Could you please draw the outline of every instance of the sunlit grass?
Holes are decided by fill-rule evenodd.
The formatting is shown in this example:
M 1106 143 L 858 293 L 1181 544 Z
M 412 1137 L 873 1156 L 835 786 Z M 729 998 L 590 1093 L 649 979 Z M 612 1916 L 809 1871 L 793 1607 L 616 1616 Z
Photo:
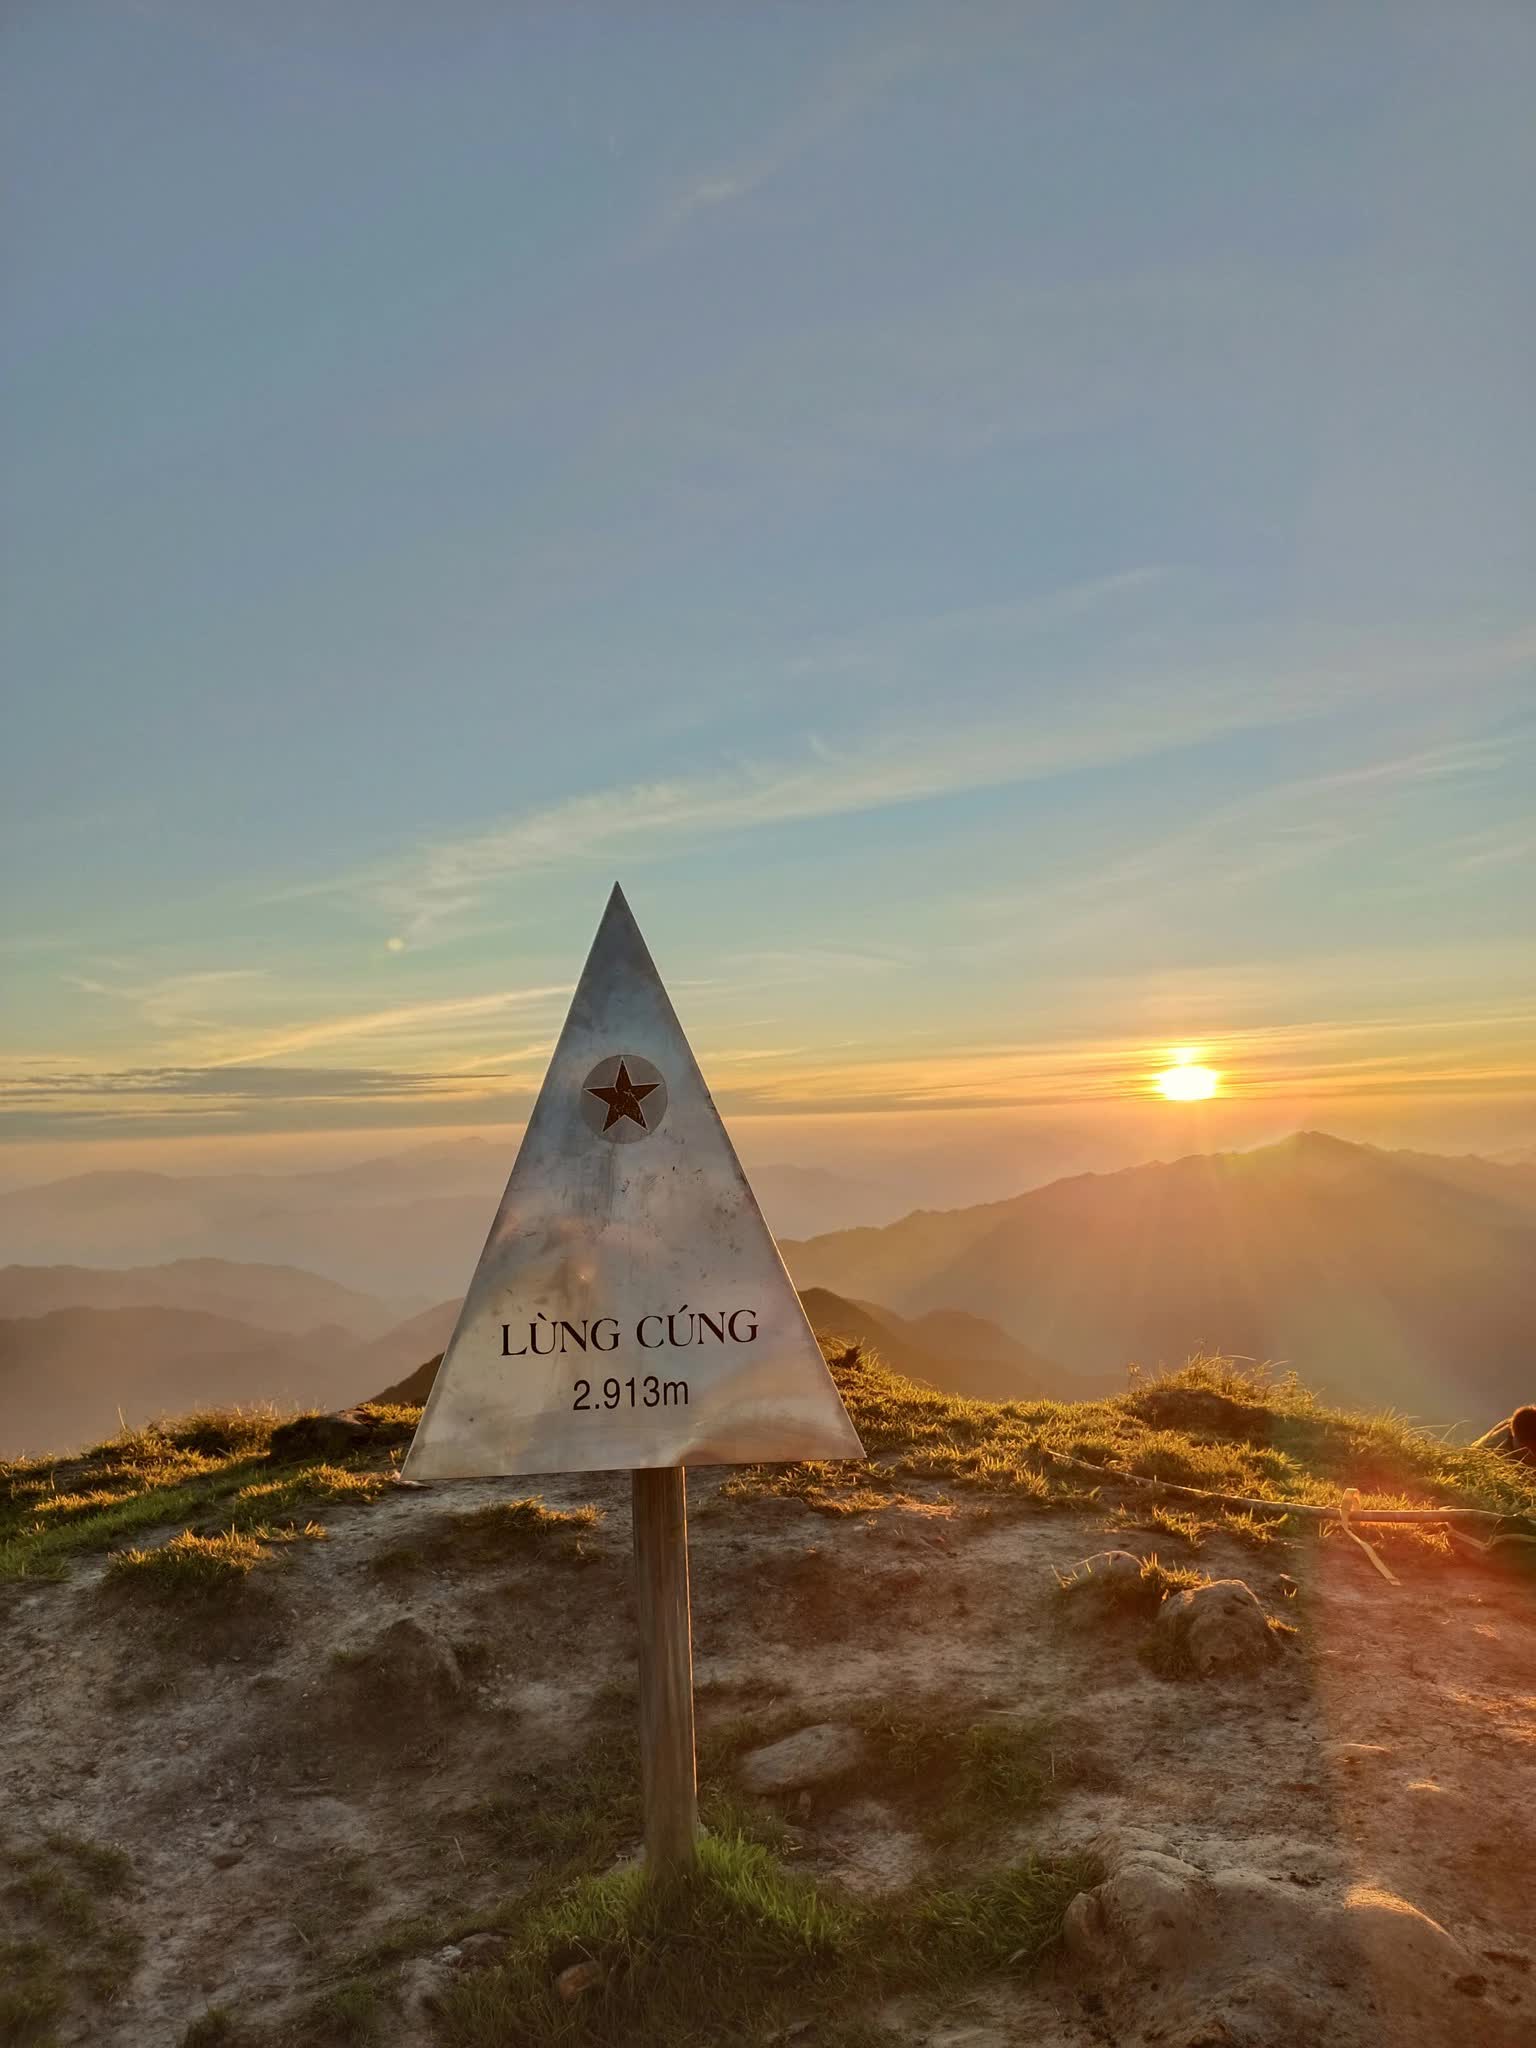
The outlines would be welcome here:
M 869 1454 L 868 1465 L 745 1468 L 726 1483 L 729 1496 L 746 1499 L 756 1492 L 830 1497 L 838 1487 L 892 1492 L 912 1477 L 1010 1499 L 1020 1507 L 1079 1507 L 1099 1496 L 1095 1472 L 1121 1472 L 1259 1501 L 1333 1506 L 1345 1486 L 1359 1489 L 1362 1506 L 1470 1506 L 1511 1513 L 1536 1512 L 1536 1474 L 1488 1450 L 1453 1446 L 1391 1414 L 1363 1415 L 1324 1406 L 1294 1381 L 1218 1358 L 1197 1358 L 1180 1371 L 1137 1385 L 1125 1395 L 1095 1401 L 990 1403 L 943 1395 L 903 1379 L 858 1346 L 835 1347 L 828 1356 L 834 1378 Z M 1180 1532 L 1193 1541 L 1203 1528 L 1233 1523 L 1234 1531 L 1261 1542 L 1267 1532 L 1250 1511 L 1180 1500 L 1163 1510 L 1186 1518 Z
M 71 1457 L 0 1462 L 0 1580 L 60 1578 L 74 1557 L 113 1548 L 151 1529 L 197 1524 L 193 1534 L 261 1529 L 325 1506 L 373 1500 L 389 1485 L 394 1455 L 382 1447 L 339 1462 L 273 1466 L 266 1454 L 280 1416 L 270 1410 L 203 1412 L 141 1429 L 126 1430 L 108 1442 Z
M 1101 1874 L 1086 1859 L 1032 1860 L 961 1883 L 921 1886 L 876 1906 L 862 1905 L 790 1871 L 762 1845 L 724 1834 L 704 1839 L 695 1871 L 656 1884 L 637 1871 L 584 1878 L 535 1898 L 514 1924 L 507 1962 L 451 1988 L 442 2006 L 442 2038 L 453 2048 L 702 2048 L 702 2044 L 807 2037 L 843 2048 L 870 2048 L 884 2036 L 869 2015 L 888 1992 L 917 1991 L 930 1998 L 959 1983 L 1031 1970 L 1053 1949 L 1070 1899 Z M 560 1977 L 579 1967 L 587 1988 L 562 1996 Z
M 266 1527 L 248 1531 L 232 1529 L 220 1535 L 200 1536 L 186 1530 L 156 1548 L 131 1548 L 113 1554 L 108 1563 L 107 1580 L 115 1587 L 163 1602 L 192 1603 L 206 1601 L 239 1587 L 255 1568 L 274 1557 L 275 1546 L 301 1536 L 312 1540 L 325 1537 L 324 1528 L 312 1522 L 300 1530 L 275 1531 Z

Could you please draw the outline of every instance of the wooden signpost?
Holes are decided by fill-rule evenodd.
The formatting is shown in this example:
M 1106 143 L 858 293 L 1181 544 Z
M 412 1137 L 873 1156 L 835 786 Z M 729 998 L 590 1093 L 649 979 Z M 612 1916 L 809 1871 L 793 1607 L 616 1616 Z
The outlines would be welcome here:
M 655 1875 L 692 1862 L 697 1834 L 684 1466 L 856 1458 L 864 1453 L 626 901 L 614 886 L 499 1208 L 402 1471 L 411 1480 L 630 1469 L 632 1480 L 646 1864 Z

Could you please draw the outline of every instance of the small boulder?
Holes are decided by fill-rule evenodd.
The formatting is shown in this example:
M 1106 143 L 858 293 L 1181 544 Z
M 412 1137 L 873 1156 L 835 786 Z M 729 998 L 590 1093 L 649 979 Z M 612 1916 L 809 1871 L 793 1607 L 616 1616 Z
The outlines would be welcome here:
M 1158 1612 L 1154 1634 L 1165 1670 L 1192 1669 L 1200 1675 L 1251 1668 L 1275 1655 L 1276 1642 L 1263 1607 L 1245 1581 L 1232 1579 L 1215 1581 L 1169 1595 Z
M 419 2024 L 430 2024 L 442 2010 L 443 2003 L 452 1981 L 453 1963 L 443 1960 L 443 1952 L 433 1955 L 413 1958 L 402 1966 L 398 1983 L 399 1994 L 405 2015 Z
M 1065 1589 L 1077 1590 L 1087 1586 L 1106 1587 L 1140 1581 L 1143 1570 L 1143 1560 L 1133 1553 L 1123 1550 L 1112 1550 L 1092 1555 L 1078 1563 L 1061 1583 Z
M 606 1975 L 605 1965 L 595 1960 L 586 1960 L 563 1969 L 555 1979 L 555 1987 L 563 2002 L 570 2004 L 602 1984 Z
M 505 1959 L 510 1943 L 510 1936 L 490 1929 L 465 1935 L 456 1945 L 458 1953 L 455 1967 L 461 1972 L 470 1972 L 496 1966 Z
M 1081 1960 L 1114 1958 L 1140 1973 L 1161 1971 L 1177 1965 L 1197 1944 L 1209 1910 L 1206 1882 L 1200 1869 L 1180 1858 L 1140 1845 L 1130 1847 L 1109 1879 L 1092 1891 L 1080 1893 L 1069 1903 L 1062 1929 L 1067 1949 Z
M 864 1759 L 866 1746 L 862 1735 L 853 1728 L 837 1724 L 815 1724 L 747 1754 L 739 1765 L 741 1781 L 749 1791 L 760 1794 L 790 1794 L 828 1783 L 855 1769 Z

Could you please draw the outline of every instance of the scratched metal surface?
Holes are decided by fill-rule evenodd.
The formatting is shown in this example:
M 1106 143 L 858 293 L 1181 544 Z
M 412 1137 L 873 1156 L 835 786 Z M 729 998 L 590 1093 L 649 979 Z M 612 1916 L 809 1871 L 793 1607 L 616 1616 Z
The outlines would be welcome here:
M 403 1469 L 413 1479 L 859 1457 L 863 1452 L 635 921 L 617 886 L 611 896 L 465 1302 Z M 701 1309 L 736 1335 L 722 1341 L 696 1320 Z M 562 1322 L 588 1334 L 585 1352 Z

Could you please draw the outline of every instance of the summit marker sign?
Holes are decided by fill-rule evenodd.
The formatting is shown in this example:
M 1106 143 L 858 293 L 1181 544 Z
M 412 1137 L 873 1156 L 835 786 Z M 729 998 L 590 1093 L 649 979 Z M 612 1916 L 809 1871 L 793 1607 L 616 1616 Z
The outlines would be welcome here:
M 709 1464 L 860 1458 L 864 1453 L 626 900 L 614 887 L 493 1224 L 403 1469 L 418 1480 Z
M 863 1458 L 859 1441 L 627 903 L 614 886 L 502 1199 L 401 1473 L 411 1481 L 630 1469 L 632 1474 L 646 1864 L 654 1874 L 687 1867 L 696 1855 L 697 1823 L 684 1465 Z

